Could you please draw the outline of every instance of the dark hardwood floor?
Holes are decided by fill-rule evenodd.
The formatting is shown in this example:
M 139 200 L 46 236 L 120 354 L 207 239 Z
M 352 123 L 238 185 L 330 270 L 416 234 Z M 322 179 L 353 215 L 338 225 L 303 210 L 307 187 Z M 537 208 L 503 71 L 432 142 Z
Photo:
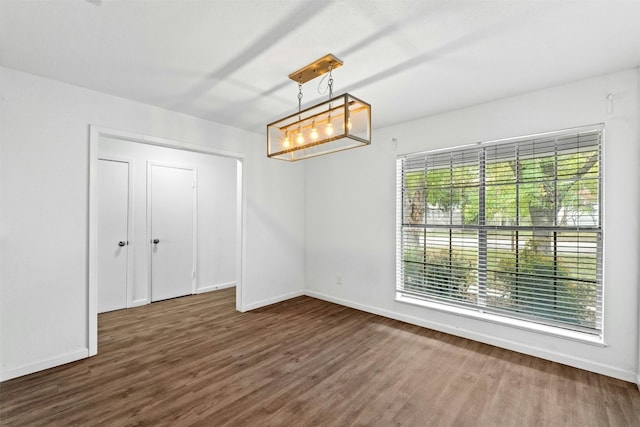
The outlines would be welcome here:
M 633 384 L 306 297 L 301 297 L 243 314 L 236 313 L 233 288 L 99 315 L 99 354 L 92 358 L 0 383 L 0 426 L 136 425 L 271 426 L 344 426 L 367 425 L 390 426 L 640 426 L 640 393 Z

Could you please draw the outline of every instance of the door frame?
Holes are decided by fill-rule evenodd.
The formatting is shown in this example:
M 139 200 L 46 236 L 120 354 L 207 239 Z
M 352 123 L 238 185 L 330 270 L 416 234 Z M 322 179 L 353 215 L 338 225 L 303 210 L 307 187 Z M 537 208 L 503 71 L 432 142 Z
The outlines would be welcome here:
M 153 256 L 151 247 L 152 233 L 152 171 L 152 166 L 169 167 L 179 169 L 192 171 L 193 184 L 192 205 L 192 230 L 193 234 L 192 245 L 192 251 L 193 255 L 192 264 L 192 269 L 193 273 L 191 281 L 191 294 L 196 294 L 197 260 L 197 256 L 198 226 L 197 222 L 198 214 L 198 199 L 197 195 L 198 181 L 198 171 L 196 167 L 188 165 L 153 161 L 147 161 L 147 181 L 146 192 L 147 196 L 146 213 L 146 224 L 147 262 L 147 289 L 149 302 L 153 302 L 152 291 L 153 275 L 152 260 Z
M 112 161 L 116 162 L 127 163 L 128 169 L 128 174 L 127 221 L 127 242 L 131 242 L 131 237 L 134 233 L 133 211 L 132 208 L 134 205 L 134 185 L 133 181 L 134 160 L 122 156 L 112 155 L 99 155 L 97 160 Z M 134 260 L 133 255 L 134 251 L 132 250 L 131 245 L 127 244 L 127 255 L 126 290 L 126 308 L 130 308 L 132 306 L 131 302 L 133 295 L 132 286 L 131 286 L 133 278 L 132 274 L 133 270 L 132 266 Z M 95 222 L 97 226 L 97 208 Z M 96 293 L 97 291 L 97 281 L 96 283 Z M 97 259 L 96 261 L 96 268 L 97 266 Z
M 93 125 L 89 125 L 89 171 L 88 196 L 89 200 L 88 213 L 88 258 L 87 281 L 87 345 L 90 356 L 96 355 L 98 342 L 97 313 L 97 176 L 99 140 L 105 137 L 205 154 L 236 159 L 236 286 L 236 310 L 242 312 L 246 311 L 246 305 L 243 297 L 242 286 L 245 274 L 246 256 L 246 201 L 245 187 L 246 177 L 244 166 L 244 154 L 211 148 L 201 145 L 191 144 L 173 140 L 145 135 Z

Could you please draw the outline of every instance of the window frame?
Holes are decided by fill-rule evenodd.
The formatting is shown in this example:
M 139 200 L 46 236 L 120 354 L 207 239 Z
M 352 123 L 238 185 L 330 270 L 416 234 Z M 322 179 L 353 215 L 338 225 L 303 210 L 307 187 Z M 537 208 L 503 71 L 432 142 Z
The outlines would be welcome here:
M 396 301 L 422 306 L 457 315 L 465 316 L 513 326 L 520 328 L 596 344 L 604 344 L 604 187 L 604 123 L 574 128 L 447 148 L 397 155 L 396 165 Z M 403 190 L 405 182 L 404 166 L 407 159 L 412 159 L 473 150 L 483 153 L 483 161 L 479 161 L 478 185 L 479 191 L 478 200 L 478 226 L 469 228 L 478 230 L 477 244 L 478 260 L 484 259 L 485 265 L 476 265 L 477 276 L 477 299 L 481 298 L 482 286 L 486 291 L 487 279 L 486 253 L 488 246 L 486 240 L 486 231 L 492 228 L 485 225 L 481 217 L 487 212 L 483 199 L 489 186 L 484 180 L 486 179 L 486 151 L 492 147 L 508 147 L 519 143 L 546 138 L 559 138 L 570 135 L 578 135 L 595 131 L 598 141 L 593 145 L 598 154 L 597 163 L 597 224 L 592 227 L 572 227 L 582 231 L 588 229 L 596 235 L 596 249 L 595 286 L 596 290 L 595 327 L 586 327 L 572 326 L 556 322 L 545 322 L 538 316 L 516 315 L 507 309 L 505 314 L 495 307 L 485 307 L 481 301 L 471 304 L 440 299 L 433 295 L 418 295 L 407 291 L 404 274 L 405 268 L 405 248 L 404 241 L 406 236 L 403 232 L 408 226 L 404 219 L 405 202 Z M 559 181 L 557 166 L 559 154 L 555 151 L 556 170 L 554 185 Z M 429 227 L 425 206 L 423 228 Z M 562 227 L 555 224 L 554 233 L 562 231 Z M 427 241 L 425 236 L 422 249 L 427 252 Z M 539 155 L 532 158 L 543 158 L 547 151 Z M 460 223 L 460 228 L 464 229 L 464 225 Z M 516 189 L 521 181 L 517 181 Z

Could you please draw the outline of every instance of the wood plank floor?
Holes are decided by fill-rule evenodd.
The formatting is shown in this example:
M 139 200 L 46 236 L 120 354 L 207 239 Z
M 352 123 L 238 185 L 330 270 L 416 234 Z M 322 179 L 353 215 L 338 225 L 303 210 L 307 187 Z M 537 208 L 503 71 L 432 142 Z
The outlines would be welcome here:
M 134 425 L 275 426 L 570 426 L 640 426 L 640 393 L 633 384 L 306 297 L 301 297 L 243 314 L 236 313 L 234 289 L 230 289 L 99 315 L 99 354 L 95 357 L 5 382 L 0 385 L 0 426 Z

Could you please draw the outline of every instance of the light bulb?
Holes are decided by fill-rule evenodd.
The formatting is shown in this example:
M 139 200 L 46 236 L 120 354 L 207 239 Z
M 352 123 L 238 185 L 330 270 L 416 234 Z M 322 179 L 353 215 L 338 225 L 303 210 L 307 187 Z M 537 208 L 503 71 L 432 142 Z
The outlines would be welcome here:
M 350 116 L 347 123 L 347 129 L 350 131 L 352 128 L 352 124 Z
M 290 146 L 290 140 L 288 134 L 289 133 L 285 133 L 285 137 L 283 141 L 283 147 L 285 148 L 289 148 Z
M 296 141 L 298 144 L 303 144 L 304 142 L 304 138 L 303 133 L 302 133 L 299 128 L 297 136 Z
M 326 134 L 330 136 L 331 135 L 333 135 L 334 131 L 333 126 L 331 120 L 330 116 L 326 128 Z
M 310 132 L 310 135 L 311 139 L 316 140 L 318 139 L 318 134 L 317 130 L 315 126 L 315 120 L 313 120 L 312 123 L 312 128 Z

